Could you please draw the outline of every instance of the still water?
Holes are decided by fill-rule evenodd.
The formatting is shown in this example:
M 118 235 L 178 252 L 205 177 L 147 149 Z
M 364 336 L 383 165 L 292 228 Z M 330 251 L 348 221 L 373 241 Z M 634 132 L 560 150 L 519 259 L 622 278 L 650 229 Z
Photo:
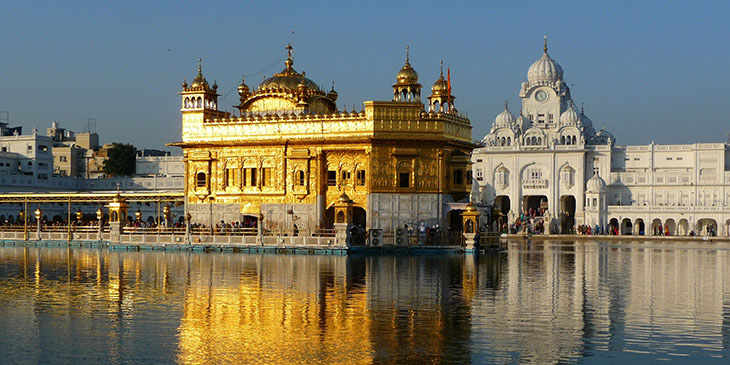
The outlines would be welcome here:
M 4 363 L 118 363 L 122 362 L 183 363 L 499 363 L 532 362 L 536 363 L 699 362 L 730 363 L 730 246 L 712 243 L 544 243 L 510 243 L 508 252 L 492 255 L 339 256 L 168 252 L 118 252 L 101 249 L 0 247 L 0 354 Z

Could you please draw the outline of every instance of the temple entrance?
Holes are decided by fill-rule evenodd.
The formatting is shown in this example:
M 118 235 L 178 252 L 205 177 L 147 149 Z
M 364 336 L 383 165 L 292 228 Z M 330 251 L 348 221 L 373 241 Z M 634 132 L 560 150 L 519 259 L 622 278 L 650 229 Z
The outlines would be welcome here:
M 640 235 L 644 235 L 645 233 L 645 225 L 643 220 L 639 218 L 635 220 L 634 225 L 635 230 L 635 234 Z
M 542 216 L 543 212 L 548 208 L 548 200 L 546 196 L 542 195 L 530 195 L 523 197 L 523 213 L 529 216 Z
M 630 219 L 626 218 L 622 220 L 621 225 L 621 229 L 620 234 L 623 235 L 631 235 L 632 233 L 632 223 Z
M 257 228 L 258 224 L 258 218 L 256 215 L 248 214 L 244 214 L 242 224 L 244 229 L 248 228 L 249 229 L 253 229 Z
M 561 203 L 560 206 L 561 228 L 561 232 L 566 233 L 572 232 L 575 222 L 576 200 L 574 196 L 570 195 L 565 195 L 560 198 Z

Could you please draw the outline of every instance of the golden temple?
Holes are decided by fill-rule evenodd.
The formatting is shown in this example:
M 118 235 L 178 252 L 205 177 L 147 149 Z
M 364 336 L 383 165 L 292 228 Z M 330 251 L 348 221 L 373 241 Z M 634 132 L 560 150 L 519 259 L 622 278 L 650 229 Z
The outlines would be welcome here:
M 265 80 L 252 91 L 243 79 L 237 89 L 240 96 L 237 114 L 218 110 L 217 82 L 210 86 L 199 65 L 197 75 L 191 84 L 182 83 L 182 141 L 171 145 L 182 147 L 186 168 L 186 205 L 193 222 L 212 225 L 223 220 L 227 222 L 263 219 L 265 229 L 284 231 L 294 229 L 309 230 L 332 227 L 335 219 L 334 206 L 338 201 L 350 203 L 352 210 L 352 223 L 367 228 L 387 229 L 423 223 L 432 225 L 448 223 L 448 211 L 465 203 L 471 189 L 471 170 L 469 157 L 474 145 L 471 140 L 471 124 L 467 117 L 456 110 L 450 86 L 443 74 L 435 81 L 426 106 L 421 100 L 421 88 L 416 71 L 410 65 L 408 51 L 404 66 L 397 72 L 392 101 L 364 101 L 362 110 L 339 110 L 337 104 L 338 93 L 333 88 L 327 93 L 313 81 L 293 68 L 292 46 L 288 45 L 284 70 Z

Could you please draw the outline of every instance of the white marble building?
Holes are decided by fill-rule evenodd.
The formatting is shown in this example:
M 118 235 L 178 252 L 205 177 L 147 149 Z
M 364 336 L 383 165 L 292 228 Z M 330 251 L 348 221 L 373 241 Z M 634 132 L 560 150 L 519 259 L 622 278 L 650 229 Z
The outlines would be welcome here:
M 531 66 L 519 92 L 522 104 L 517 117 L 507 108 L 497 116 L 489 133 L 483 139 L 484 146 L 473 151 L 472 158 L 474 177 L 479 187 L 478 199 L 501 212 L 502 221 L 509 219 L 511 223 L 519 213 L 540 208 L 547 209 L 552 231 L 566 232 L 581 224 L 617 227 L 622 234 L 653 234 L 660 226 L 671 235 L 712 234 L 728 235 L 730 231 L 730 145 L 722 143 L 699 143 L 683 145 L 662 145 L 616 146 L 614 135 L 603 129 L 596 131 L 592 121 L 573 104 L 569 87 L 565 83 L 561 66 L 548 55 L 546 43 L 542 56 Z

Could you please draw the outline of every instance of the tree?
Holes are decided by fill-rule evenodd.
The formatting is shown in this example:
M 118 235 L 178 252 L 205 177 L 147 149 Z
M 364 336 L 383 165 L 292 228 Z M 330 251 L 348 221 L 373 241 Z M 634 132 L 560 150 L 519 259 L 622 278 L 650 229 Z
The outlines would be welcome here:
M 136 149 L 133 145 L 129 144 L 113 143 L 112 147 L 108 151 L 108 156 L 103 165 L 103 169 L 104 173 L 110 176 L 129 176 L 134 174 L 136 170 Z

